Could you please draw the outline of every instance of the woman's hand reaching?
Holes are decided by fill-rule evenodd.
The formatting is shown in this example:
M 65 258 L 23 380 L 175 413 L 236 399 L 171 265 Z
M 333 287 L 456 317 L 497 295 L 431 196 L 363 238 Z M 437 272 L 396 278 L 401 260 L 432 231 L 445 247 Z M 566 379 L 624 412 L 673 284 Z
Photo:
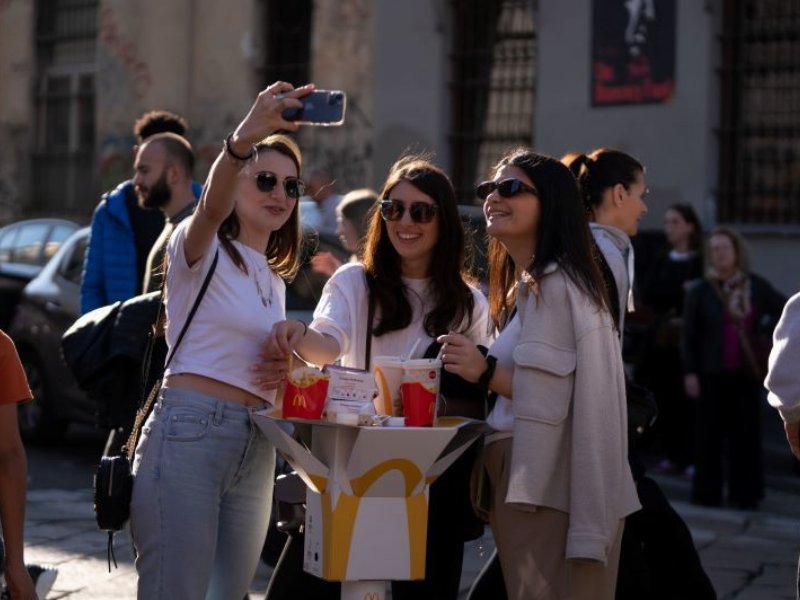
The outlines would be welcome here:
M 298 320 L 284 320 L 274 324 L 267 338 L 264 349 L 264 353 L 274 358 L 290 356 L 304 336 L 308 330 L 307 326 L 302 322 Z
M 315 90 L 314 84 L 307 84 L 296 89 L 289 83 L 279 81 L 272 84 L 259 93 L 249 112 L 235 130 L 230 140 L 232 148 L 237 155 L 246 156 L 250 151 L 251 147 L 259 142 L 269 135 L 279 130 L 296 131 L 299 127 L 297 123 L 285 120 L 282 115 L 283 111 L 290 108 L 302 108 L 302 103 L 299 99 Z
M 255 381 L 261 389 L 268 390 L 277 389 L 288 372 L 292 369 L 293 353 L 295 347 L 304 334 L 307 328 L 302 322 L 295 320 L 284 320 L 274 324 L 260 353 L 261 362 L 251 365 L 251 371 L 257 374 Z
M 335 271 L 343 264 L 335 255 L 330 252 L 319 252 L 312 257 L 311 262 L 311 266 L 313 271 L 328 277 L 332 276 Z

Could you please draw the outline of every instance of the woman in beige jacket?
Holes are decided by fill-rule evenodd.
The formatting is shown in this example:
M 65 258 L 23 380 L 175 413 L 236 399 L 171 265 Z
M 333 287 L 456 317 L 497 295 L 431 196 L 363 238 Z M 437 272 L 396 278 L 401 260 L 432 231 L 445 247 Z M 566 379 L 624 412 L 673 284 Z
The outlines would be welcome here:
M 624 517 L 639 508 L 627 458 L 625 391 L 621 355 L 600 273 L 590 251 L 590 236 L 576 182 L 567 168 L 558 161 L 522 148 L 501 159 L 492 179 L 478 186 L 490 237 L 490 315 L 501 330 L 486 359 L 460 334 L 442 336 L 444 369 L 485 385 L 499 397 L 487 421 L 496 431 L 487 438 L 486 463 L 492 489 L 490 516 L 509 599 L 613 599 Z

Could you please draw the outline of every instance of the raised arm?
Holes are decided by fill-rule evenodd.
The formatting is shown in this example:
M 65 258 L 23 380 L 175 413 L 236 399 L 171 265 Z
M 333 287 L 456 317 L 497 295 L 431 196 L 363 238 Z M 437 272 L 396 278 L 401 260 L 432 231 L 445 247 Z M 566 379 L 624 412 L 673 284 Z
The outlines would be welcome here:
M 230 191 L 246 161 L 235 157 L 250 157 L 253 147 L 269 135 L 279 130 L 295 131 L 299 126 L 282 118 L 282 111 L 289 108 L 298 108 L 303 105 L 298 99 L 314 90 L 313 83 L 295 89 L 290 83 L 276 82 L 259 93 L 249 112 L 228 139 L 227 149 L 223 148 L 211 168 L 197 209 L 187 230 L 184 248 L 187 264 L 191 266 L 203 256 L 221 224 L 233 210 L 234 200 Z

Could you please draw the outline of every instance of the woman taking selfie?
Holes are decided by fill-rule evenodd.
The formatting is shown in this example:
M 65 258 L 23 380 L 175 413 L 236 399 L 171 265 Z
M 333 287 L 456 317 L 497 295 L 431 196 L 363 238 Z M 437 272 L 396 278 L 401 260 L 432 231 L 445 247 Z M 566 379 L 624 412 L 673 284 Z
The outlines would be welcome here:
M 488 420 L 496 432 L 486 440 L 486 466 L 492 488 L 490 518 L 509 599 L 614 598 L 621 535 L 625 517 L 639 507 L 627 459 L 625 388 L 619 341 L 609 311 L 602 277 L 592 257 L 590 236 L 576 182 L 568 168 L 555 159 L 521 148 L 504 157 L 495 169 L 494 178 L 478 186 L 489 233 L 490 314 L 496 327 L 503 327 L 485 359 L 464 336 L 452 333 L 442 337 L 444 368 L 471 381 L 484 380 L 499 397 Z
M 412 358 L 420 358 L 437 336 L 452 330 L 460 332 L 475 344 L 485 344 L 487 340 L 487 304 L 481 293 L 467 283 L 464 261 L 464 235 L 452 184 L 444 172 L 426 160 L 413 156 L 400 159 L 392 167 L 380 195 L 379 209 L 372 214 L 364 247 L 363 262 L 343 265 L 327 282 L 311 323 L 308 327 L 297 321 L 288 321 L 275 325 L 268 341 L 266 356 L 279 359 L 294 352 L 307 362 L 322 366 L 340 359 L 343 366 L 369 369 L 371 356 L 405 356 L 416 347 Z M 429 514 L 426 580 L 392 583 L 392 598 L 453 599 L 457 597 L 463 557 L 463 536 L 445 484 L 447 473 L 431 487 Z M 369 301 L 374 302 L 374 317 L 369 324 Z M 372 349 L 367 351 L 367 338 Z M 467 494 L 465 477 L 464 498 Z
M 252 580 L 267 530 L 275 459 L 274 449 L 250 419 L 250 412 L 274 401 L 274 391 L 260 388 L 249 369 L 273 323 L 285 318 L 283 279 L 294 274 L 299 247 L 297 200 L 303 192 L 299 150 L 288 137 L 270 134 L 279 129 L 294 131 L 298 126 L 282 119 L 282 110 L 302 105 L 298 98 L 312 91 L 312 84 L 298 89 L 280 81 L 261 92 L 246 117 L 229 137 L 212 167 L 196 212 L 176 228 L 168 244 L 165 299 L 167 343 L 171 351 L 209 272 L 208 286 L 172 361 L 168 363 L 157 404 L 145 425 L 135 455 L 135 476 L 131 510 L 131 530 L 137 552 L 138 598 L 145 600 L 205 599 L 224 600 L 243 598 Z

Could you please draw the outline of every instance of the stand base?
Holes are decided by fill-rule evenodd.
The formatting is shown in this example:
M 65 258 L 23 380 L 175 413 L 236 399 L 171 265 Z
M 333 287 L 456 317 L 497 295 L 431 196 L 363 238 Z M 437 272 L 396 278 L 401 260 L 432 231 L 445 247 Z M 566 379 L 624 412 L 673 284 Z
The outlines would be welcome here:
M 386 581 L 343 581 L 341 584 L 341 600 L 386 600 Z

